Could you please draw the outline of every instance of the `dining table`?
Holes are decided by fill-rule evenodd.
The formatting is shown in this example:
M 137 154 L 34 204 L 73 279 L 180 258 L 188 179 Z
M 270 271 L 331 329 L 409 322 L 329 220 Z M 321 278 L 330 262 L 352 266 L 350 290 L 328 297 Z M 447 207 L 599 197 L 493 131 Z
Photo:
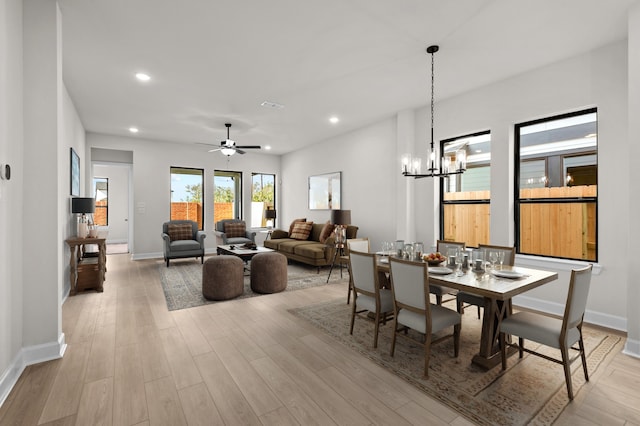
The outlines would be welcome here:
M 473 363 L 486 369 L 490 369 L 499 364 L 501 360 L 498 329 L 501 321 L 512 313 L 512 298 L 517 295 L 556 280 L 558 276 L 556 272 L 506 265 L 498 268 L 478 272 L 470 271 L 459 273 L 451 269 L 438 266 L 428 268 L 428 279 L 430 283 L 481 296 L 485 300 L 482 322 L 479 351 L 472 359 Z M 377 256 L 377 267 L 379 272 L 390 273 L 389 256 Z M 509 354 L 515 352 L 515 348 L 510 348 Z

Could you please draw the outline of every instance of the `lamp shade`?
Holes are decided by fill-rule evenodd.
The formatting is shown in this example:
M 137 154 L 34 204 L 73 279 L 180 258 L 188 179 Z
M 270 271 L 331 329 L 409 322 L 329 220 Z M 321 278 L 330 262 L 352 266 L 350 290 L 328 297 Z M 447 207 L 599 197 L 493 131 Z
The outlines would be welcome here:
M 331 215 L 331 222 L 336 225 L 347 225 L 351 224 L 351 211 L 349 210 L 332 210 Z
M 276 217 L 276 210 L 272 209 L 269 209 L 265 210 L 265 218 L 268 219 L 275 219 Z
M 95 198 L 75 197 L 72 200 L 72 213 L 84 213 L 82 214 L 91 213 L 95 212 Z

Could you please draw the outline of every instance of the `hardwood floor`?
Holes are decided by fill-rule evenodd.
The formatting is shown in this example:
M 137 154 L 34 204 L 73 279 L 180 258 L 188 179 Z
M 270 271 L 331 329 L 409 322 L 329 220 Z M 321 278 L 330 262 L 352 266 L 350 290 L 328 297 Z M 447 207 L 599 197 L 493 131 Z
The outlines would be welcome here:
M 87 292 L 67 299 L 63 307 L 63 327 L 68 345 L 64 358 L 28 367 L 0 410 L 0 425 L 284 425 L 338 424 L 342 425 L 403 424 L 468 425 L 468 421 L 387 371 L 327 337 L 311 326 L 296 319 L 287 312 L 289 308 L 346 296 L 345 284 L 337 284 L 168 312 L 154 261 L 130 261 L 128 255 L 109 255 L 109 269 L 103 293 Z M 618 353 L 609 364 L 600 368 L 565 411 L 557 424 L 640 425 L 640 361 Z

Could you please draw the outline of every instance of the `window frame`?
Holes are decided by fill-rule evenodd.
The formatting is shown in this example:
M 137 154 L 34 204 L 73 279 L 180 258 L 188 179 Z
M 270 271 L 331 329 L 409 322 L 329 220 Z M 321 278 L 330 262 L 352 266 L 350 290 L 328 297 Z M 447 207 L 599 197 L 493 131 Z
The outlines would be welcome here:
M 173 201 L 172 199 L 174 190 L 173 189 L 173 185 L 172 176 L 175 174 L 181 174 L 179 173 L 174 173 L 174 170 L 199 171 L 201 178 L 201 198 L 200 215 L 201 221 L 195 220 L 195 222 L 199 224 L 198 230 L 204 230 L 204 218 L 205 208 L 204 210 L 205 202 L 205 170 L 202 168 L 187 167 L 177 166 L 170 166 L 170 173 L 169 177 L 170 181 L 170 189 L 169 218 L 172 219 L 172 207 Z M 197 175 L 197 173 L 190 173 L 194 175 Z M 186 174 L 191 174 L 189 173 L 183 173 Z
M 277 177 L 275 173 L 251 172 L 251 201 L 253 204 L 254 188 L 254 176 L 269 176 L 273 178 L 273 199 L 271 202 L 272 206 L 270 207 L 275 210 L 276 208 L 277 193 L 276 188 L 276 182 Z M 260 221 L 262 225 L 258 227 L 262 228 L 266 228 L 266 220 L 263 215 Z M 277 227 L 276 226 L 277 217 L 273 223 L 273 227 Z
M 445 220 L 445 210 L 446 206 L 457 205 L 490 205 L 491 199 L 490 197 L 486 199 L 445 200 L 445 179 L 449 178 L 439 178 L 439 219 L 439 233 L 441 241 L 445 239 L 445 231 L 446 227 Z M 440 141 L 440 152 L 444 153 L 446 144 L 457 140 L 487 135 L 491 136 L 491 131 L 488 130 L 481 131 L 472 133 L 445 139 Z M 488 163 L 489 168 L 491 168 L 491 157 L 490 155 Z M 489 186 L 489 194 L 491 194 L 491 183 Z M 490 228 L 488 231 L 488 235 L 490 235 Z M 469 164 L 467 161 L 467 171 Z M 491 154 L 491 148 L 488 153 Z M 470 158 L 468 154 L 466 158 Z M 488 240 L 485 244 L 489 244 Z
M 235 182 L 236 199 L 234 202 L 234 208 L 233 219 L 244 220 L 243 197 L 244 175 L 242 171 L 223 170 L 215 169 L 213 179 L 213 191 L 212 195 L 214 207 L 213 211 L 214 217 L 214 228 L 216 223 L 215 216 L 215 198 L 216 182 L 215 184 L 216 177 L 228 177 L 232 178 L 237 177 L 239 181 Z
M 594 107 L 551 116 L 514 124 L 514 228 L 516 253 L 531 256 L 568 260 L 594 262 L 598 261 L 599 244 L 598 231 L 599 226 L 598 180 L 598 167 L 599 161 L 598 154 L 599 146 L 597 141 L 598 135 L 598 107 Z M 590 150 L 577 153 L 571 153 L 557 154 L 561 159 L 581 155 L 596 155 L 596 196 L 590 196 L 551 198 L 520 198 L 521 132 L 521 128 L 533 125 L 586 115 L 596 114 L 595 124 L 596 128 L 596 145 L 595 150 Z M 521 229 L 521 213 L 522 205 L 543 204 L 570 204 L 573 203 L 595 204 L 595 259 L 577 258 L 545 254 L 522 252 L 521 247 L 522 240 Z M 548 156 L 535 156 L 523 161 L 530 161 L 544 159 L 546 176 L 550 176 Z

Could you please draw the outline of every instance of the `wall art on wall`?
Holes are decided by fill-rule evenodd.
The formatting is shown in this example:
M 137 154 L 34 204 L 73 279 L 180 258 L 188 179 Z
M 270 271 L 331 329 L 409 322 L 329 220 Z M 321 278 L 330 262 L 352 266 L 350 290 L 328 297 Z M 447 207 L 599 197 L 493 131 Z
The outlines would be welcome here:
M 341 172 L 335 172 L 318 175 L 309 176 L 309 210 L 324 210 L 341 209 Z
M 80 159 L 78 155 L 73 148 L 70 148 L 70 196 L 80 196 Z

